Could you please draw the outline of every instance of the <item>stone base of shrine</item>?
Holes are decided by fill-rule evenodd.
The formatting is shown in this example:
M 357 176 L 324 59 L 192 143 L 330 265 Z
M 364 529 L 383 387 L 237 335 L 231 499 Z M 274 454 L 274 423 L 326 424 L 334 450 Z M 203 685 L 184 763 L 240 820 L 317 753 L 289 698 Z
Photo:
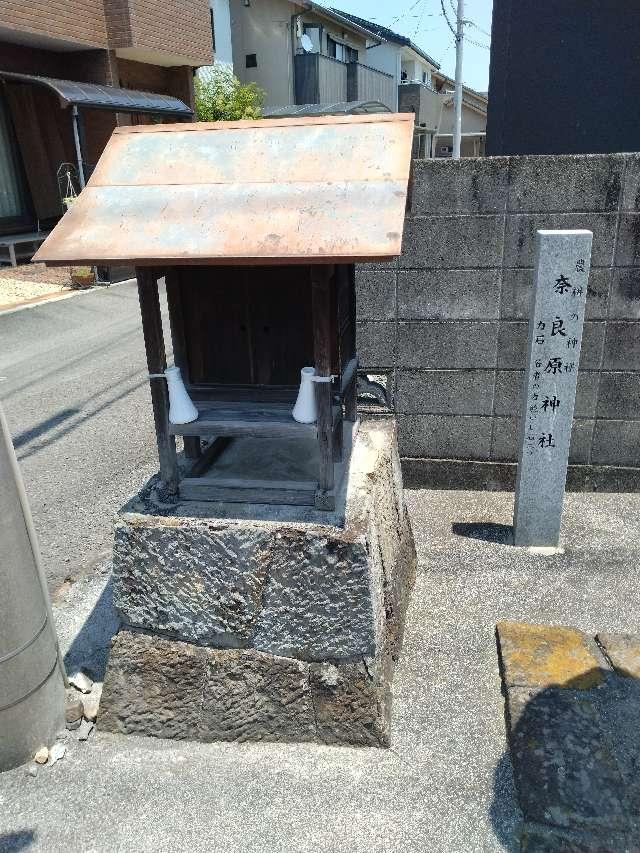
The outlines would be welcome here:
M 147 490 L 121 511 L 116 527 L 114 555 L 114 602 L 125 624 L 113 640 L 102 696 L 98 727 L 106 731 L 208 741 L 220 740 L 316 741 L 320 743 L 383 746 L 389 744 L 393 671 L 400 652 L 405 614 L 415 576 L 415 546 L 404 502 L 394 420 L 361 423 L 355 439 L 339 513 L 295 516 L 300 510 L 262 507 L 259 520 L 218 515 L 211 517 L 184 502 L 171 507 L 154 505 Z

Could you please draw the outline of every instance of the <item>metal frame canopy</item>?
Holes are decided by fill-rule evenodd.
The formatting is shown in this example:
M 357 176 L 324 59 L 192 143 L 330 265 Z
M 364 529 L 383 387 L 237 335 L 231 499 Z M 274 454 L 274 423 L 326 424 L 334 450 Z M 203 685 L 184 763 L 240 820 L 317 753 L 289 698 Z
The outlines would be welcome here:
M 312 117 L 249 121 L 120 127 L 115 130 L 85 189 L 39 249 L 34 259 L 53 265 L 70 263 L 151 266 L 232 264 L 237 265 L 347 263 L 359 260 L 392 258 L 400 253 L 410 165 L 414 115 L 409 113 Z
M 193 115 L 193 111 L 179 99 L 169 96 L 141 91 L 124 89 L 107 85 L 101 85 L 4 71 L 0 70 L 0 78 L 9 82 L 26 83 L 43 86 L 56 94 L 59 98 L 63 108 L 74 106 L 123 112 L 148 113 L 188 117 Z

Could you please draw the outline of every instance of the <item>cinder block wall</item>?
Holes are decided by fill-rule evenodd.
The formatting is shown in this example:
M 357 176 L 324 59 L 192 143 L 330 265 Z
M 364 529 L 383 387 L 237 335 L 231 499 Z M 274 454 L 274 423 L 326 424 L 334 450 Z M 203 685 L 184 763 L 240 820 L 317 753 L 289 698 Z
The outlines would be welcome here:
M 640 488 L 640 154 L 414 161 L 411 201 L 405 224 L 403 254 L 396 263 L 359 265 L 356 273 L 360 365 L 373 373 L 387 373 L 399 424 L 400 450 L 410 482 L 447 486 L 476 479 L 481 487 L 512 485 L 517 454 L 519 412 L 524 373 L 535 229 L 540 228 L 590 228 L 595 236 L 571 450 L 570 484 L 577 488 Z

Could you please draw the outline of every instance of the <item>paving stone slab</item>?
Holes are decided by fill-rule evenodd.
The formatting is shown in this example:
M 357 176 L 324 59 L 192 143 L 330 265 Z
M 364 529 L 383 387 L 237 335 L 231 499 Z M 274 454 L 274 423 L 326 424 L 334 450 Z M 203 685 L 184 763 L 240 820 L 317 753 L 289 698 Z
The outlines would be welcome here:
M 586 833 L 571 833 L 543 827 L 525 826 L 522 832 L 520 852 L 525 853 L 636 853 L 638 847 L 634 847 L 626 834 L 613 833 L 609 832 L 596 835 L 590 832 Z
M 554 686 L 569 687 L 575 689 L 589 689 L 603 682 L 602 668 L 605 664 L 594 642 L 575 629 L 561 626 L 542 625 L 505 621 L 497 624 L 498 643 L 504 682 L 508 688 L 515 687 L 544 688 Z
M 617 673 L 624 677 L 640 679 L 640 636 L 628 634 L 606 633 L 598 633 L 596 639 L 603 648 L 608 659 Z
M 598 714 L 587 691 L 553 687 L 540 690 L 509 688 L 507 692 L 507 717 L 510 748 L 519 800 L 526 821 L 563 828 L 590 828 L 623 832 L 628 828 L 624 778 L 605 737 Z

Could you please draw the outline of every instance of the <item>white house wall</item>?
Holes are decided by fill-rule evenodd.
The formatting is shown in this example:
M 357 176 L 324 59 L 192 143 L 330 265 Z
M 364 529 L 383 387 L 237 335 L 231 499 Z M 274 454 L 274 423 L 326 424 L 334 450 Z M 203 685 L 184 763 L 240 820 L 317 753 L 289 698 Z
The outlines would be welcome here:
M 395 102 L 391 106 L 396 111 L 398 107 L 398 100 L 397 87 L 400 82 L 401 72 L 401 53 L 397 45 L 389 43 L 383 43 L 378 46 L 372 47 L 366 50 L 360 58 L 360 62 L 382 72 L 392 75 L 395 83 Z
M 243 0 L 230 0 L 231 24 L 234 70 L 237 77 L 244 83 L 256 82 L 267 94 L 265 104 L 270 107 L 290 105 L 295 101 L 293 87 L 293 61 L 291 35 L 293 4 L 285 0 L 259 0 L 246 7 Z M 256 54 L 257 68 L 246 68 L 246 55 Z
M 231 26 L 229 0 L 210 0 L 210 7 L 213 13 L 215 40 L 215 62 L 233 66 L 233 61 Z

